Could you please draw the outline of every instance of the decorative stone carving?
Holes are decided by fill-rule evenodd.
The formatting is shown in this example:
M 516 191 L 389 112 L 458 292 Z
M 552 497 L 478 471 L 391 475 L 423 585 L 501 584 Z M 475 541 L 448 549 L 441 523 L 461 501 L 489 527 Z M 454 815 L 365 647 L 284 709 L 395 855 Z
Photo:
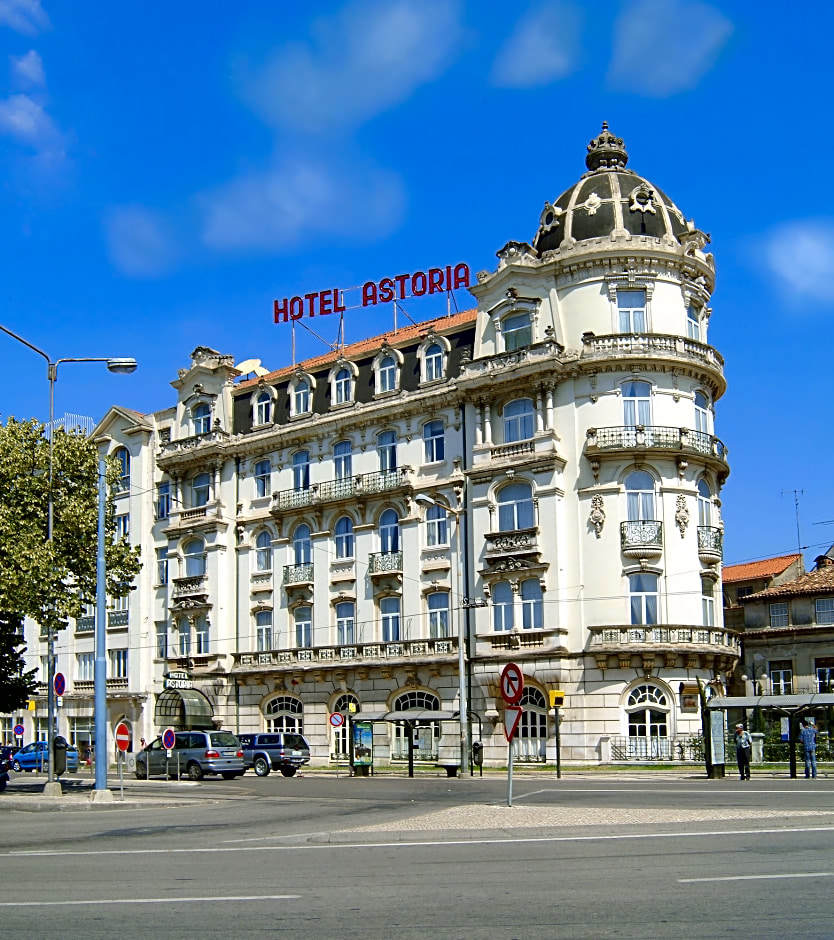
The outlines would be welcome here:
M 676 502 L 675 523 L 679 529 L 682 539 L 685 535 L 689 522 L 689 511 L 686 504 L 686 498 L 682 495 L 678 495 Z
M 598 194 L 593 191 L 578 208 L 584 208 L 589 216 L 595 215 L 602 203 L 602 200 Z
M 632 212 L 640 212 L 645 215 L 647 213 L 656 214 L 656 209 L 654 205 L 654 192 L 642 182 L 630 194 L 630 201 L 629 210 Z
M 591 509 L 589 517 L 589 523 L 594 528 L 596 536 L 599 540 L 606 516 L 603 506 L 603 499 L 601 495 L 595 494 L 591 500 Z

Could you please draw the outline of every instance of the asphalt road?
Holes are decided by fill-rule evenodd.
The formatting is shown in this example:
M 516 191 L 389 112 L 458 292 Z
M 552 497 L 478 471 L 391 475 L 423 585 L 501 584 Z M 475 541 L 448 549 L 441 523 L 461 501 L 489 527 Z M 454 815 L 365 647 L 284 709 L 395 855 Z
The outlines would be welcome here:
M 178 784 L 159 781 L 127 783 L 125 804 L 74 812 L 26 812 L 0 804 L 3 846 L 0 856 L 0 922 L 10 935 L 45 936 L 79 932 L 88 937 L 180 936 L 431 937 L 834 937 L 834 780 L 755 779 L 749 784 L 691 778 L 534 777 L 515 780 L 512 807 L 506 805 L 506 779 L 497 776 L 464 780 L 303 776 Z M 33 778 L 14 785 L 8 793 L 38 786 Z

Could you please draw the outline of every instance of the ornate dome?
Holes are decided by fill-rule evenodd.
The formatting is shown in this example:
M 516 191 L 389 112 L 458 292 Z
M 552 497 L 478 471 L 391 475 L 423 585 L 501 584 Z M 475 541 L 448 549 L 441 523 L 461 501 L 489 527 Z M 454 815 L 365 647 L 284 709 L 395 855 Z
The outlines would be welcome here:
M 609 131 L 607 122 L 603 122 L 601 133 L 588 144 L 586 160 L 588 171 L 579 180 L 552 203 L 545 203 L 533 245 L 540 256 L 562 245 L 592 239 L 642 235 L 680 242 L 681 235 L 691 230 L 680 210 L 664 193 L 647 180 L 626 168 L 628 157 L 622 138 L 617 138 Z

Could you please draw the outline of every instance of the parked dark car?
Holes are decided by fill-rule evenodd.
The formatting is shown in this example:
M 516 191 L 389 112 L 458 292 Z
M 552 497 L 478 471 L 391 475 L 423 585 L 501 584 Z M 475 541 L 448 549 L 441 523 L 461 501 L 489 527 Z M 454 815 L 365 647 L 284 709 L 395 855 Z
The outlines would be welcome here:
M 14 755 L 20 748 L 13 746 L 4 745 L 0 747 L 0 760 L 8 761 L 11 764 Z
M 227 780 L 244 774 L 243 753 L 239 739 L 229 731 L 218 730 L 214 731 L 188 731 L 176 732 L 176 742 L 170 760 L 160 737 L 136 754 L 136 778 L 144 779 L 151 775 L 167 774 L 175 777 L 178 772 L 194 780 L 199 780 L 206 774 L 220 774 Z
M 309 762 L 310 758 L 309 744 L 301 734 L 286 732 L 267 732 L 262 733 L 238 735 L 243 748 L 244 763 L 246 768 L 252 767 L 257 776 L 263 777 L 268 775 L 271 770 L 278 770 L 286 777 L 292 777 L 302 765 Z

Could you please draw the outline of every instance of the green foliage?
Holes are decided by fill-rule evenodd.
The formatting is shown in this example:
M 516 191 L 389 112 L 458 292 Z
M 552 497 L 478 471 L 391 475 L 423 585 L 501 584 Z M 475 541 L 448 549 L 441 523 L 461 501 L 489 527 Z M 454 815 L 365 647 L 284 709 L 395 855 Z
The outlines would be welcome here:
M 81 614 L 82 604 L 95 600 L 97 535 L 97 480 L 98 452 L 94 443 L 83 435 L 56 430 L 53 443 L 53 512 L 52 543 L 48 539 L 49 465 L 49 443 L 42 425 L 35 421 L 17 422 L 11 419 L 0 430 L 0 609 L 31 617 L 47 629 L 50 624 L 57 630 Z M 105 511 L 107 590 L 111 596 L 124 596 L 141 567 L 136 550 L 124 540 L 115 541 L 114 505 L 110 497 Z M 110 493 L 120 473 L 115 460 L 108 464 L 107 479 Z
M 36 686 L 35 669 L 24 673 L 23 647 L 23 620 L 19 616 L 0 612 L 0 713 L 9 713 L 23 705 Z

